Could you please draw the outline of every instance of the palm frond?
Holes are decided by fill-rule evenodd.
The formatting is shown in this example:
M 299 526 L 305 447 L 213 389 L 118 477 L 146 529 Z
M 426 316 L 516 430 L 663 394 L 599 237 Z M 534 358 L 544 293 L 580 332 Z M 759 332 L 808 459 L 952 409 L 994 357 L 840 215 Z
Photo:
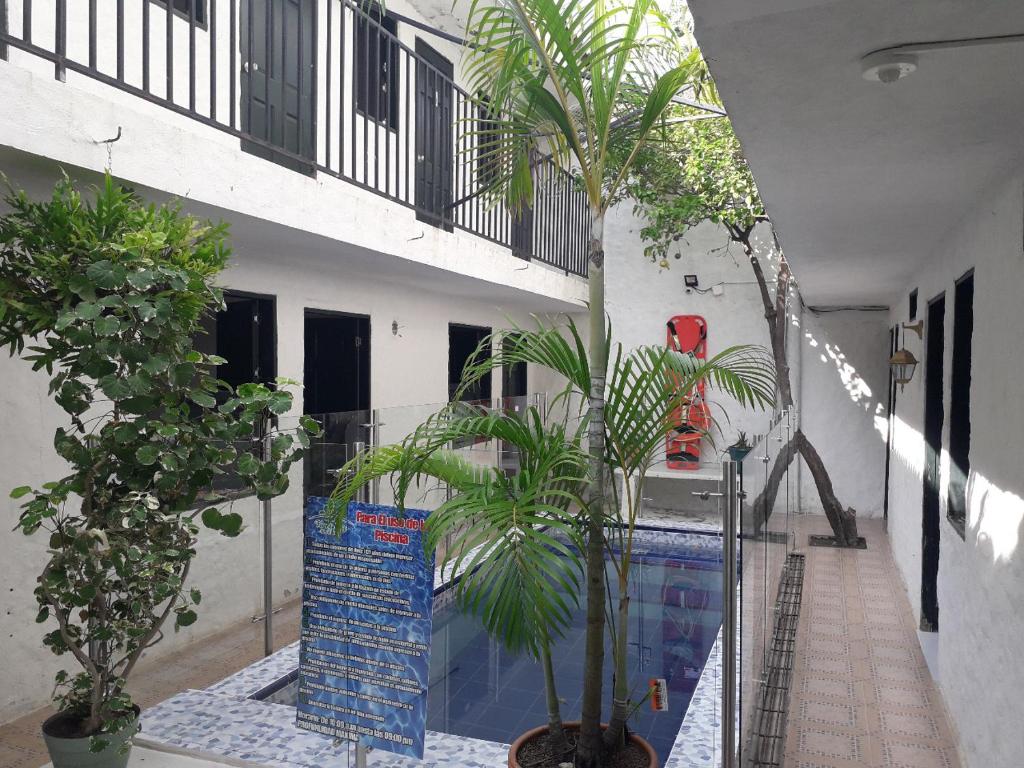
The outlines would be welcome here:
M 466 366 L 455 399 L 462 397 L 468 388 L 492 372 L 505 366 L 520 363 L 540 366 L 561 376 L 567 383 L 555 400 L 576 394 L 585 398 L 590 392 L 589 362 L 585 344 L 574 322 L 570 317 L 564 326 L 560 327 L 535 318 L 537 329 L 526 329 L 517 325 L 497 331 L 484 338 Z
M 363 486 L 376 479 L 392 477 L 398 506 L 402 508 L 411 485 L 426 477 L 448 484 L 452 496 L 428 516 L 426 544 L 432 549 L 445 542 L 439 564 L 446 572 L 461 574 L 454 593 L 464 607 L 481 618 L 486 628 L 512 649 L 539 654 L 546 643 L 568 626 L 578 599 L 581 543 L 577 516 L 584 503 L 581 497 L 587 475 L 587 458 L 576 435 L 568 434 L 563 424 L 545 425 L 535 407 L 515 415 L 455 401 L 425 421 L 400 444 L 375 449 L 353 459 L 345 466 L 328 506 L 340 528 L 348 504 Z M 466 436 L 501 441 L 518 449 L 521 467 L 515 475 L 508 476 L 498 467 L 476 464 L 446 446 Z
M 610 367 L 605 412 L 607 443 L 612 465 L 623 470 L 628 475 L 645 471 L 675 424 L 679 410 L 685 407 L 698 382 L 731 396 L 741 407 L 762 408 L 773 404 L 775 395 L 775 376 L 771 358 L 765 350 L 754 346 L 738 346 L 727 349 L 706 361 L 662 347 L 642 346 L 625 355 L 620 346 Z

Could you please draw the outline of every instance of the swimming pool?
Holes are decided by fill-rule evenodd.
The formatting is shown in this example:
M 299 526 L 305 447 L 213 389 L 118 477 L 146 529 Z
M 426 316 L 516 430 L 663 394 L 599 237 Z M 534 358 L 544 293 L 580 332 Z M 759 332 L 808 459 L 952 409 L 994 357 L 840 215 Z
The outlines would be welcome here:
M 663 762 L 667 759 L 721 623 L 721 548 L 720 537 L 673 531 L 638 530 L 630 597 L 630 640 L 627 663 L 633 700 L 644 698 L 650 678 L 665 678 L 668 690 L 668 711 L 654 713 L 645 701 L 630 720 L 630 728 L 650 742 Z M 435 599 L 428 700 L 427 729 L 434 731 L 507 744 L 527 729 L 547 723 L 541 666 L 526 655 L 512 655 L 485 632 L 477 619 L 460 611 L 443 588 Z M 554 673 L 565 720 L 579 719 L 583 664 L 585 609 L 576 610 L 571 628 L 553 647 Z M 252 696 L 271 703 L 295 705 L 298 686 L 293 672 Z M 605 686 L 610 686 L 612 661 L 608 653 L 605 668 Z

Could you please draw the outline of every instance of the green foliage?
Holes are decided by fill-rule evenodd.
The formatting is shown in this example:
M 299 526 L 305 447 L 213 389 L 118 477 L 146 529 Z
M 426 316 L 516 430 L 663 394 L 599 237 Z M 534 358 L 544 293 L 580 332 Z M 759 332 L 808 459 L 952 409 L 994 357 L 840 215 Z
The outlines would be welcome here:
M 656 138 L 645 145 L 633 161 L 623 193 L 634 201 L 634 212 L 647 220 L 640 234 L 649 243 L 644 253 L 654 261 L 668 258 L 674 245 L 691 228 L 706 221 L 723 225 L 732 233 L 748 231 L 759 221 L 765 219 L 765 212 L 750 170 L 727 117 L 699 117 L 691 107 L 674 107 L 665 125 L 658 130 Z M 619 147 L 616 154 L 620 159 L 628 149 Z
M 469 93 L 479 94 L 479 104 L 489 115 L 487 122 L 472 122 L 466 129 L 477 137 L 482 152 L 479 180 L 492 200 L 501 201 L 516 211 L 533 199 L 532 168 L 540 154 L 550 154 L 560 166 L 571 167 L 588 196 L 592 210 L 603 213 L 623 182 L 626 174 L 609 174 L 612 146 L 642 147 L 675 98 L 690 87 L 702 71 L 698 53 L 682 45 L 667 19 L 652 0 L 610 3 L 597 0 L 474 0 L 468 13 L 466 63 Z M 619 171 L 628 170 L 628 152 Z
M 55 432 L 54 447 L 71 469 L 66 476 L 38 487 L 18 486 L 10 496 L 24 500 L 18 524 L 24 534 L 47 533 L 49 553 L 36 587 L 40 623 L 55 621 L 43 641 L 56 655 L 72 654 L 84 671 L 57 675 L 58 704 L 84 719 L 91 733 L 104 733 L 118 727 L 132 706 L 123 684 L 142 651 L 160 639 L 162 625 L 173 613 L 175 629 L 195 623 L 200 590 L 183 588 L 200 528 L 195 519 L 226 536 L 239 535 L 242 517 L 219 506 L 225 500 L 211 491 L 216 479 L 234 467 L 261 499 L 286 490 L 288 469 L 308 442 L 306 431 L 273 435 L 269 457 L 261 450 L 269 419 L 290 409 L 290 394 L 261 384 L 246 384 L 234 391 L 214 374 L 223 359 L 201 353 L 192 346 L 205 314 L 223 307 L 223 296 L 213 282 L 228 260 L 224 228 L 201 223 L 171 206 L 146 206 L 108 177 L 89 202 L 64 177 L 48 201 L 34 203 L 23 193 L 9 192 L 5 201 L 12 211 L 0 219 L 0 344 L 50 376 L 49 392 L 69 420 Z
M 496 411 L 455 401 L 424 422 L 400 444 L 380 448 L 350 462 L 341 472 L 342 479 L 329 502 L 340 527 L 347 506 L 359 489 L 376 478 L 392 477 L 399 506 L 403 506 L 410 488 L 427 477 L 439 480 L 451 489 L 451 498 L 434 510 L 427 521 L 427 546 L 433 549 L 447 540 L 439 565 L 466 574 L 456 585 L 456 596 L 464 608 L 479 616 L 487 629 L 515 652 L 525 650 L 538 657 L 552 638 L 567 629 L 578 592 L 580 529 L 576 513 L 583 505 L 580 496 L 586 484 L 587 458 L 576 435 L 568 434 L 564 424 L 545 425 L 534 406 L 521 413 Z M 494 440 L 518 451 L 520 471 L 510 476 L 499 467 L 473 463 L 447 446 L 466 438 Z

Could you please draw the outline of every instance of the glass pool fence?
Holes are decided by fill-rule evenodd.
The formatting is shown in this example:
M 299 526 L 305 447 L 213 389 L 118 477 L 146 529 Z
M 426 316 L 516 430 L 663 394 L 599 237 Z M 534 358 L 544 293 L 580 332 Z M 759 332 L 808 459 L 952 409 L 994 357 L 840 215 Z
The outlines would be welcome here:
M 743 460 L 703 464 L 696 473 L 653 469 L 640 494 L 646 547 L 634 585 L 635 615 L 631 615 L 631 668 L 639 682 L 658 677 L 668 680 L 671 717 L 649 712 L 646 704 L 636 725 L 652 738 L 658 751 L 667 755 L 679 723 L 665 727 L 670 718 L 685 718 L 692 725 L 705 722 L 716 765 L 748 766 L 752 757 L 776 748 L 770 720 L 778 704 L 770 669 L 781 648 L 777 639 L 780 617 L 776 607 L 788 555 L 793 551 L 798 474 L 780 461 L 796 427 L 792 414 L 782 412 Z M 243 516 L 245 528 L 236 545 L 247 549 L 247 558 L 234 558 L 240 583 L 263 586 L 251 595 L 253 622 L 262 623 L 267 654 L 294 640 L 298 634 L 302 577 L 302 513 L 309 496 L 329 496 L 347 462 L 368 447 L 398 442 L 444 405 L 424 405 L 313 415 L 324 431 L 291 471 L 289 491 L 267 503 L 241 494 L 230 507 Z M 530 680 L 524 661 L 504 654 L 472 622 L 443 606 L 441 615 L 435 615 L 435 659 L 431 671 L 430 729 L 485 738 L 482 706 L 524 708 L 520 720 L 539 702 L 519 680 Z M 513 447 L 481 439 L 452 447 L 471 461 L 518 471 L 518 458 Z M 433 511 L 447 498 L 447 488 L 437 483 L 425 483 L 410 490 L 406 505 Z M 532 406 L 547 415 L 549 396 L 540 393 L 479 404 L 487 408 L 523 411 Z M 365 489 L 364 501 L 389 505 L 395 501 L 391 478 L 382 478 Z M 692 543 L 673 534 L 681 530 L 714 540 L 713 567 L 706 554 L 693 558 Z M 298 418 L 281 418 L 276 429 L 286 434 L 297 429 Z M 574 691 L 571 662 L 562 671 L 565 692 Z M 462 690 L 468 675 L 476 682 Z M 220 482 L 230 486 L 230 470 Z

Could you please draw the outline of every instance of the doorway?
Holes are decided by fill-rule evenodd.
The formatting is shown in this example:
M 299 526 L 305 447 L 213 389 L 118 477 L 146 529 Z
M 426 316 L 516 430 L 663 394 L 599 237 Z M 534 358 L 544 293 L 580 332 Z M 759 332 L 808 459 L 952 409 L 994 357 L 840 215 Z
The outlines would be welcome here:
M 465 325 L 451 323 L 449 327 L 449 400 L 454 399 L 461 385 L 464 370 L 467 364 L 482 362 L 490 357 L 490 351 L 481 347 L 482 342 L 491 335 L 492 330 L 488 327 Z M 492 397 L 491 373 L 490 371 L 467 387 L 459 400 L 489 405 Z
M 368 426 L 372 420 L 370 410 L 370 318 L 365 316 L 306 309 L 304 323 L 304 413 L 314 416 L 324 431 L 310 451 L 304 464 L 305 492 L 307 496 L 328 496 L 337 480 L 337 472 L 355 453 L 357 443 L 368 443 L 370 436 Z
M 263 143 L 242 140 L 243 150 L 301 172 L 313 174 L 315 155 L 315 102 L 314 97 L 316 49 L 316 0 L 251 0 L 240 4 L 241 86 L 241 111 L 242 131 Z
M 415 138 L 416 160 L 416 187 L 415 192 L 417 219 L 449 231 L 453 229 L 452 209 L 453 181 L 453 63 L 417 37 L 415 48 L 417 56 L 416 73 L 416 123 Z
M 923 477 L 921 610 L 920 630 L 928 632 L 937 632 L 939 627 L 939 610 L 937 593 L 940 547 L 940 503 L 942 434 L 944 421 L 944 333 L 945 297 L 944 293 L 929 302 L 926 319 L 925 406 L 924 428 L 925 456 Z

